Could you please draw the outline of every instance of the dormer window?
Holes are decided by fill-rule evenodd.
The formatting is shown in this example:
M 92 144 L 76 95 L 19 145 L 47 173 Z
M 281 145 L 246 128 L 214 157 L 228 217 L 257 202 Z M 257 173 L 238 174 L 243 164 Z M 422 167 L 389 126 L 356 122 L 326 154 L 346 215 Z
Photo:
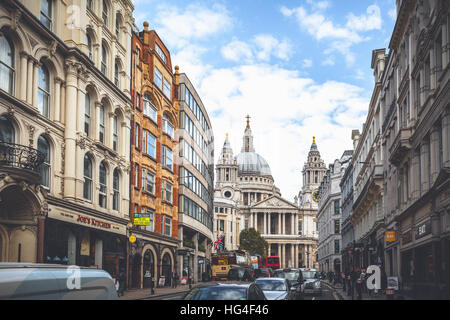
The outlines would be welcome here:
M 155 50 L 159 57 L 163 60 L 166 65 L 167 63 L 167 59 L 164 53 L 160 47 L 155 42 Z

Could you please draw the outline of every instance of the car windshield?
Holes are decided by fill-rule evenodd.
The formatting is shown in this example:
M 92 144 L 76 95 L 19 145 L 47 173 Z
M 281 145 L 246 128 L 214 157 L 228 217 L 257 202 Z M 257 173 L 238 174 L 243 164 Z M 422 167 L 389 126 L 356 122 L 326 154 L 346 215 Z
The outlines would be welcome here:
M 274 273 L 274 277 L 282 278 L 289 279 L 287 280 L 293 281 L 297 280 L 299 276 L 299 272 L 297 271 L 291 271 L 287 272 L 283 271 L 277 271 Z
M 286 288 L 285 282 L 280 280 L 256 280 L 256 282 L 260 287 L 263 291 L 284 291 L 288 290 Z
M 303 271 L 302 274 L 304 279 L 315 279 L 317 278 L 316 275 L 317 272 L 315 271 Z
M 209 287 L 207 288 L 201 288 L 192 296 L 192 300 L 246 300 L 246 288 L 234 287 Z

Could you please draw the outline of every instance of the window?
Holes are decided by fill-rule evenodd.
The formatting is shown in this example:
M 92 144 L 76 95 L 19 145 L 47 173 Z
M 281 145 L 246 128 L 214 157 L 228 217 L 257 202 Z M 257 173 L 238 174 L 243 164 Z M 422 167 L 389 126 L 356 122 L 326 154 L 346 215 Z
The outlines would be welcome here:
M 140 65 L 140 48 L 137 47 L 136 50 L 136 59 L 135 63 L 137 67 L 138 66 Z
M 45 155 L 44 160 L 40 167 L 41 183 L 42 186 L 49 188 L 50 186 L 50 146 L 46 138 L 42 136 L 39 136 L 38 141 L 38 147 L 37 149 Z
M 102 16 L 103 22 L 107 27 L 108 23 L 108 8 L 106 0 L 103 0 L 103 5 Z
M 172 163 L 172 152 L 167 146 L 163 146 L 163 164 L 167 169 L 172 170 L 173 170 Z
M 155 217 L 154 216 L 155 214 L 153 210 L 148 208 L 145 208 L 144 211 L 149 217 L 150 223 L 149 225 L 145 226 L 145 229 L 148 231 L 154 232 L 154 221 Z
M 0 88 L 9 93 L 13 95 L 14 87 L 14 78 L 15 74 L 14 63 L 14 48 L 11 44 L 6 37 L 0 34 Z
M 90 59 L 93 60 L 93 57 L 92 42 L 91 38 L 87 33 L 86 38 L 86 43 L 88 48 L 89 56 Z
M 144 168 L 142 168 L 141 179 L 141 186 L 143 190 L 145 190 L 146 182 L 146 169 Z
M 156 159 L 156 137 L 151 134 L 150 132 L 146 131 L 144 134 L 145 138 L 144 139 L 144 145 L 145 151 L 147 154 L 155 159 Z
M 146 191 L 151 193 L 154 194 L 155 190 L 154 191 L 155 185 L 155 176 L 152 172 L 148 171 L 147 172 L 147 176 Z
M 92 200 L 92 163 L 88 155 L 85 155 L 84 160 L 84 177 L 83 194 L 84 198 L 88 200 Z
M 167 59 L 161 48 L 155 43 L 155 50 L 158 55 L 164 62 L 165 63 L 167 63 Z
M 335 214 L 339 214 L 340 212 L 340 207 L 339 200 L 335 200 L 334 203 L 334 212 Z
M 91 10 L 93 10 L 93 1 L 91 0 L 87 0 L 87 7 Z
M 106 208 L 107 198 L 107 191 L 106 172 L 106 168 L 104 164 L 104 162 L 101 162 L 99 169 L 99 183 L 100 187 L 99 194 L 99 205 L 104 208 Z
M 117 169 L 115 169 L 113 173 L 113 210 L 118 211 L 119 211 L 120 197 L 120 184 L 119 173 Z
M 48 69 L 44 66 L 46 65 L 42 65 L 39 67 L 38 80 L 38 108 L 41 114 L 49 119 L 50 90 L 50 86 L 49 75 Z
M 11 123 L 9 119 L 4 116 L 0 116 L 0 141 L 2 142 L 11 143 L 15 143 L 15 133 L 14 128 Z
M 139 166 L 136 162 L 135 167 L 135 187 L 139 189 Z
M 115 84 L 118 88 L 119 86 L 119 67 L 118 63 L 115 63 L 114 81 Z
M 148 95 L 144 95 L 144 115 L 148 116 L 151 119 L 156 123 L 157 123 L 157 110 L 153 102 L 149 96 Z
M 52 26 L 52 11 L 51 0 L 41 0 L 40 2 L 41 6 L 40 13 L 40 19 L 41 23 L 45 25 L 47 28 L 51 30 Z
M 302 221 L 298 221 L 298 235 L 302 235 Z
M 116 151 L 118 150 L 118 120 L 117 115 L 114 115 L 113 120 L 113 150 Z
M 141 110 L 141 106 L 140 101 L 141 101 L 141 97 L 139 93 L 136 93 L 136 101 L 135 105 L 136 103 L 136 108 L 139 110 Z
M 157 87 L 161 89 L 162 89 L 162 74 L 155 66 L 155 71 L 154 82 Z
M 171 99 L 171 85 L 169 81 L 167 81 L 164 77 L 164 86 L 163 91 L 167 98 Z
M 340 234 L 340 220 L 334 220 L 334 233 L 336 234 Z
M 340 242 L 339 240 L 335 240 L 334 243 L 335 252 L 333 253 L 338 254 L 340 253 Z
M 99 127 L 99 138 L 100 142 L 104 144 L 105 142 L 105 113 L 104 106 L 100 106 Z
M 115 34 L 117 38 L 117 41 L 120 42 L 120 17 L 117 13 L 116 17 L 115 30 Z
M 171 224 L 172 222 L 170 217 L 165 217 L 165 222 L 164 226 L 165 226 L 164 234 L 168 236 L 171 236 Z
M 138 150 L 140 146 L 139 140 L 140 132 L 140 127 L 138 123 L 136 123 L 135 126 L 135 146 Z
M 89 93 L 86 93 L 85 98 L 85 110 L 84 119 L 85 117 L 84 124 L 84 131 L 89 138 L 90 134 L 91 118 L 90 96 Z
M 223 233 L 224 229 L 224 220 L 219 220 L 219 231 L 222 231 Z
M 107 52 L 106 48 L 104 44 L 102 44 L 102 56 L 101 67 L 101 71 L 106 77 L 107 73 Z
M 168 201 L 166 202 L 172 203 L 172 184 L 166 181 L 163 181 L 162 184 L 162 196 L 163 200 Z
M 174 138 L 174 127 L 171 122 L 167 115 L 164 115 L 163 120 L 163 129 L 164 133 L 168 134 L 173 140 Z

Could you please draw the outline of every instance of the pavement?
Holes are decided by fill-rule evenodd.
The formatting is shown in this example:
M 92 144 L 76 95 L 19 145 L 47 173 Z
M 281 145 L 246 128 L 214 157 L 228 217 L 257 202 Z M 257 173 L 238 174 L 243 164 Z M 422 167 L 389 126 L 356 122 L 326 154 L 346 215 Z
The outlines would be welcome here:
M 162 299 L 170 295 L 186 293 L 190 290 L 188 285 L 177 285 L 177 288 L 167 287 L 162 287 L 154 288 L 154 295 L 151 295 L 151 288 L 139 289 L 130 289 L 125 291 L 123 296 L 118 297 L 121 300 L 127 300 L 158 299 Z M 207 284 L 204 282 L 200 282 L 192 285 L 192 289 L 197 286 L 201 286 Z
M 354 299 L 352 299 L 352 296 L 348 296 L 346 292 L 343 289 L 343 288 L 342 284 L 334 284 L 331 282 L 327 280 L 322 280 L 322 284 L 323 283 L 334 290 L 337 294 L 338 295 L 340 300 L 357 300 L 357 294 L 355 290 Z M 369 294 L 363 292 L 362 296 L 362 300 L 371 300 L 375 301 L 380 300 L 387 300 L 387 298 L 385 294 L 381 292 L 381 290 L 376 294 L 372 293 L 370 296 Z

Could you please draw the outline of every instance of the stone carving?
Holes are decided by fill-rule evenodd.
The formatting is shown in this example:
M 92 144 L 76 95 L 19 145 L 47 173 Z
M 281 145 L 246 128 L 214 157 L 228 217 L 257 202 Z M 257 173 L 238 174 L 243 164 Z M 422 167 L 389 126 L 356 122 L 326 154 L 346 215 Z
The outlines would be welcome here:
M 76 143 L 82 150 L 86 149 L 87 145 L 87 140 L 83 137 L 79 137 L 81 138 L 77 139 Z

